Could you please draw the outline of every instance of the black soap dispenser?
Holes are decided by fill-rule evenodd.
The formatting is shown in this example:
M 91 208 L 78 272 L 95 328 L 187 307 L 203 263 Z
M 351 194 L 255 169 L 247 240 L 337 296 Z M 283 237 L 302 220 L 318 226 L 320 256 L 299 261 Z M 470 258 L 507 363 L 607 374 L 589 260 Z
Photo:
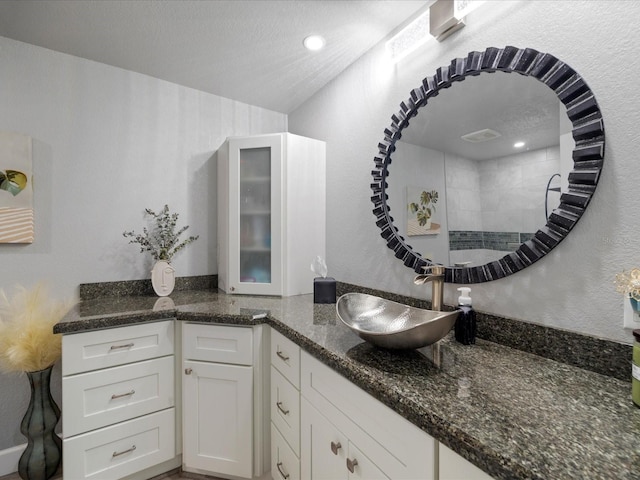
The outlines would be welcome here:
M 457 341 L 465 345 L 475 344 L 477 325 L 475 313 L 471 305 L 470 288 L 468 287 L 461 287 L 457 289 L 461 293 L 458 299 L 458 307 L 460 311 L 455 324 L 455 337 Z

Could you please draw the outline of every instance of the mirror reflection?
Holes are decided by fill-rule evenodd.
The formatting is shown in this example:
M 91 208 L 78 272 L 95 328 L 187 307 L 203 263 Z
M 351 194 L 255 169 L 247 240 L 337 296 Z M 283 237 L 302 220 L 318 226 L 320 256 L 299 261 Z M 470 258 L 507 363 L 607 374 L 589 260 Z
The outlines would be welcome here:
M 574 167 L 572 154 L 575 144 L 571 133 L 572 127 L 564 106 L 553 91 L 535 78 L 500 71 L 467 78 L 442 91 L 428 102 L 404 130 L 392 156 L 393 161 L 389 168 L 388 204 L 400 233 L 414 249 L 433 262 L 454 266 L 479 266 L 501 258 L 531 238 L 538 229 L 547 223 L 548 215 L 559 205 L 561 192 L 568 190 L 568 175 Z

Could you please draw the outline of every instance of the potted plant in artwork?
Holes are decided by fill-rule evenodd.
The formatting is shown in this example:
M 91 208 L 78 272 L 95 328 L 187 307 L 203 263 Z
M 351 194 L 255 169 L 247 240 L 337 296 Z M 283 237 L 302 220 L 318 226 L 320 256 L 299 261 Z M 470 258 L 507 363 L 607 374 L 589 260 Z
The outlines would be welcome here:
M 415 215 L 417 221 L 419 225 L 427 230 L 431 228 L 432 217 L 436 210 L 435 204 L 438 202 L 438 193 L 435 189 L 430 191 L 422 191 L 419 199 L 419 203 L 413 202 L 408 203 L 411 214 Z
M 640 310 L 640 269 L 635 268 L 627 272 L 623 270 L 623 271 L 615 276 L 615 284 L 617 292 L 621 293 L 628 298 L 634 311 L 639 312 Z
M 0 289 L 0 367 L 1 371 L 24 373 L 28 378 L 31 390 L 30 402 L 21 423 L 21 432 L 28 438 L 27 446 L 19 460 L 18 471 L 21 478 L 27 480 L 45 480 L 51 478 L 56 472 L 61 462 L 62 442 L 54 430 L 60 416 L 60 410 L 50 394 L 50 380 L 53 367 L 61 355 L 61 336 L 53 333 L 53 327 L 69 310 L 71 304 L 51 300 L 44 286 L 38 285 L 30 290 L 19 287 L 14 296 L 9 297 Z
M 190 226 L 185 226 L 178 229 L 177 224 L 179 214 L 170 212 L 168 205 L 165 205 L 163 209 L 157 213 L 150 209 L 145 209 L 145 215 L 152 217 L 153 226 L 149 229 L 144 226 L 142 234 L 138 234 L 133 231 L 122 232 L 124 237 L 130 238 L 129 243 L 139 243 L 141 252 L 149 251 L 156 262 L 151 272 L 151 278 L 153 289 L 158 296 L 167 296 L 171 294 L 175 286 L 175 271 L 170 262 L 174 255 L 188 245 L 198 239 L 199 235 L 188 237 L 180 242 L 180 237 Z

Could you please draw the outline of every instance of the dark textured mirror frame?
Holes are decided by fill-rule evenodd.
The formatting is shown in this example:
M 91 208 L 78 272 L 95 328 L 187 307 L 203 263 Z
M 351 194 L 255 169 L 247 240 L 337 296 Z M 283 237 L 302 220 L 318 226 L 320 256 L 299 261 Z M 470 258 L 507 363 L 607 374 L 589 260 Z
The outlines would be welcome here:
M 499 71 L 534 77 L 552 89 L 566 108 L 568 116 L 573 126 L 572 134 L 576 145 L 573 154 L 574 167 L 568 176 L 569 186 L 568 191 L 562 193 L 559 207 L 552 212 L 546 225 L 535 233 L 533 238 L 520 245 L 516 251 L 509 253 L 499 260 L 481 266 L 465 267 L 445 267 L 445 281 L 449 283 L 468 284 L 485 282 L 499 279 L 515 273 L 534 263 L 548 253 L 563 240 L 579 220 L 589 203 L 595 191 L 603 165 L 605 142 L 604 126 L 600 110 L 592 92 L 580 75 L 566 64 L 549 54 L 530 49 L 521 49 L 508 46 L 503 49 L 489 48 L 483 52 L 470 52 L 466 58 L 455 58 L 448 67 L 438 68 L 435 75 L 424 79 L 421 86 L 412 90 L 409 99 L 400 104 L 401 110 L 391 117 L 392 123 L 384 132 L 384 140 L 378 144 L 379 155 L 374 158 L 375 168 L 372 172 L 373 212 L 382 237 L 398 259 L 417 273 L 424 273 L 423 267 L 433 264 L 430 259 L 426 259 L 412 249 L 394 226 L 387 200 L 387 179 L 389 175 L 388 167 L 397 142 L 412 118 L 418 114 L 418 109 L 427 105 L 428 100 L 453 84 L 470 76 Z

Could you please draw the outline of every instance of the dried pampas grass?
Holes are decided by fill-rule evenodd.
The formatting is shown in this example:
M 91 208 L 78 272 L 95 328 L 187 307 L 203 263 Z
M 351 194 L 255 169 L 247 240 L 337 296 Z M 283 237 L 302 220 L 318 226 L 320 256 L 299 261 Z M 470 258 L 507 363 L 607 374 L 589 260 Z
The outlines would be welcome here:
M 66 314 L 70 307 L 69 303 L 53 301 L 49 298 L 48 291 L 42 284 L 39 284 L 29 291 L 23 287 L 17 287 L 17 291 L 10 299 L 4 291 L 0 289 L 0 369 L 7 372 L 30 372 L 42 370 L 54 364 L 61 357 L 61 335 L 53 334 L 53 326 Z

